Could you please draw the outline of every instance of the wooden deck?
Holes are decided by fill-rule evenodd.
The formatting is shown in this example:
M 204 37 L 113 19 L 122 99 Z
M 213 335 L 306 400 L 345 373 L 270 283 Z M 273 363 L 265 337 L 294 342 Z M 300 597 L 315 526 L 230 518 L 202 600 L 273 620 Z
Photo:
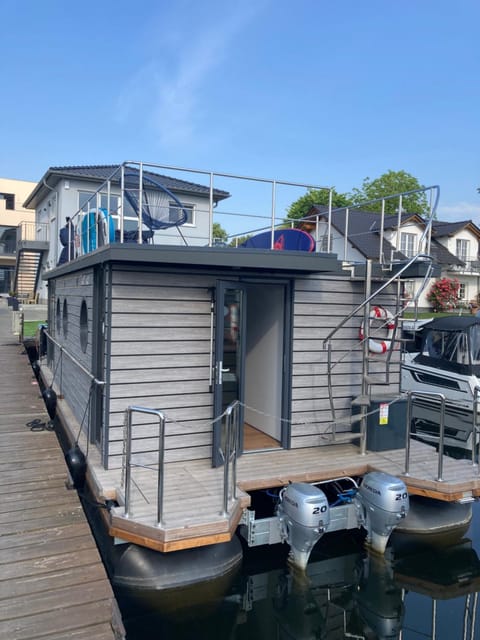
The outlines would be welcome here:
M 125 637 L 122 623 L 108 578 L 76 492 L 66 488 L 67 471 L 62 452 L 55 433 L 42 427 L 49 419 L 22 345 L 10 333 L 11 319 L 5 300 L 0 300 L 0 383 L 2 391 L 2 410 L 0 414 L 0 637 L 15 640 L 41 639 L 48 640 L 111 640 Z
M 239 458 L 237 468 L 237 498 L 229 501 L 229 513 L 225 518 L 222 514 L 223 468 L 212 469 L 209 461 L 203 460 L 165 464 L 163 526 L 159 528 L 156 523 L 156 495 L 157 469 L 137 468 L 133 470 L 132 503 L 130 517 L 124 518 L 123 493 L 120 469 L 106 471 L 101 467 L 98 454 L 90 448 L 90 483 L 99 499 L 115 499 L 121 506 L 112 510 L 106 523 L 112 535 L 165 552 L 228 541 L 235 532 L 243 512 L 250 504 L 250 491 L 284 486 L 289 482 L 314 482 L 345 476 L 360 476 L 369 471 L 378 470 L 400 477 L 405 481 L 410 495 L 422 495 L 449 502 L 480 497 L 480 478 L 478 468 L 466 460 L 457 460 L 444 456 L 442 481 L 438 481 L 438 454 L 432 446 L 412 440 L 409 475 L 405 475 L 405 453 L 403 449 L 368 453 L 362 456 L 357 445 L 341 444 L 290 450 L 269 450 L 246 453 Z M 60 401 L 59 413 L 63 421 L 73 420 L 67 409 Z

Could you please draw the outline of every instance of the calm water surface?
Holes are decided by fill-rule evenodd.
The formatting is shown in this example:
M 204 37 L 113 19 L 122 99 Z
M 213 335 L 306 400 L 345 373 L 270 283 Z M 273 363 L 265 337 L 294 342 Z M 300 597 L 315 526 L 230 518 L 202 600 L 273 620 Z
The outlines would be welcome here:
M 439 640 L 480 640 L 479 620 L 480 616 L 477 593 L 480 589 L 480 504 L 474 504 L 472 525 L 464 537 L 434 546 L 406 545 L 406 538 L 393 539 L 390 553 L 385 559 L 372 556 L 365 551 L 362 537 L 356 533 L 334 533 L 325 535 L 318 544 L 308 566 L 307 575 L 298 575 L 287 566 L 284 547 L 250 550 L 241 569 L 228 578 L 181 592 L 139 599 L 133 594 L 117 593 L 129 640 L 165 639 L 266 640 L 340 640 L 345 638 L 395 640 L 419 640 L 427 638 Z

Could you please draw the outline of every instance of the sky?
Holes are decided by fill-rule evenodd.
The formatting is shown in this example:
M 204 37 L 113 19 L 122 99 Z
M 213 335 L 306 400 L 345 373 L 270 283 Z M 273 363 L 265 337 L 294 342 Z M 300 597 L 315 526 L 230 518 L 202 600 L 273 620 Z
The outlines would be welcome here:
M 446 220 L 472 219 L 480 226 L 479 118 L 480 114 L 480 2 L 476 0 L 300 0 L 137 0 L 83 0 L 79 2 L 48 0 L 0 0 L 1 37 L 0 42 L 0 177 L 38 181 L 50 166 L 118 163 L 133 160 L 333 187 L 343 194 L 390 170 L 410 172 L 423 186 L 440 185 L 438 218 Z

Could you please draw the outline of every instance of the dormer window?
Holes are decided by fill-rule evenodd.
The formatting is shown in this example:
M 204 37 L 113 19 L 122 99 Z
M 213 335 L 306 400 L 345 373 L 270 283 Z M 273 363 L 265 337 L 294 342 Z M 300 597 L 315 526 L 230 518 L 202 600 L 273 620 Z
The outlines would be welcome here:
M 400 251 L 408 258 L 414 257 L 416 253 L 416 235 L 412 233 L 401 232 L 400 243 Z
M 456 256 L 465 263 L 469 260 L 469 240 L 463 239 L 456 239 Z

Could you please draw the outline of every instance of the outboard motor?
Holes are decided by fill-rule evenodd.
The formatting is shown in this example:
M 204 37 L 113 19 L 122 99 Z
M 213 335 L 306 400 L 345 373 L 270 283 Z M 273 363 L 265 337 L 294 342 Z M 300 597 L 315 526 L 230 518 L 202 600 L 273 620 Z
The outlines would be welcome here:
M 407 515 L 409 508 L 409 498 L 405 483 L 401 480 L 383 472 L 375 471 L 366 474 L 354 500 L 357 508 L 359 522 L 367 531 L 367 541 L 374 551 L 383 554 L 390 535 L 399 521 Z
M 295 566 L 301 569 L 305 569 L 312 549 L 327 529 L 330 521 L 330 515 L 328 501 L 322 490 L 307 483 L 292 483 L 283 489 L 279 495 L 279 503 L 277 509 L 277 515 L 280 521 L 281 534 L 282 540 L 290 544 L 290 559 Z

